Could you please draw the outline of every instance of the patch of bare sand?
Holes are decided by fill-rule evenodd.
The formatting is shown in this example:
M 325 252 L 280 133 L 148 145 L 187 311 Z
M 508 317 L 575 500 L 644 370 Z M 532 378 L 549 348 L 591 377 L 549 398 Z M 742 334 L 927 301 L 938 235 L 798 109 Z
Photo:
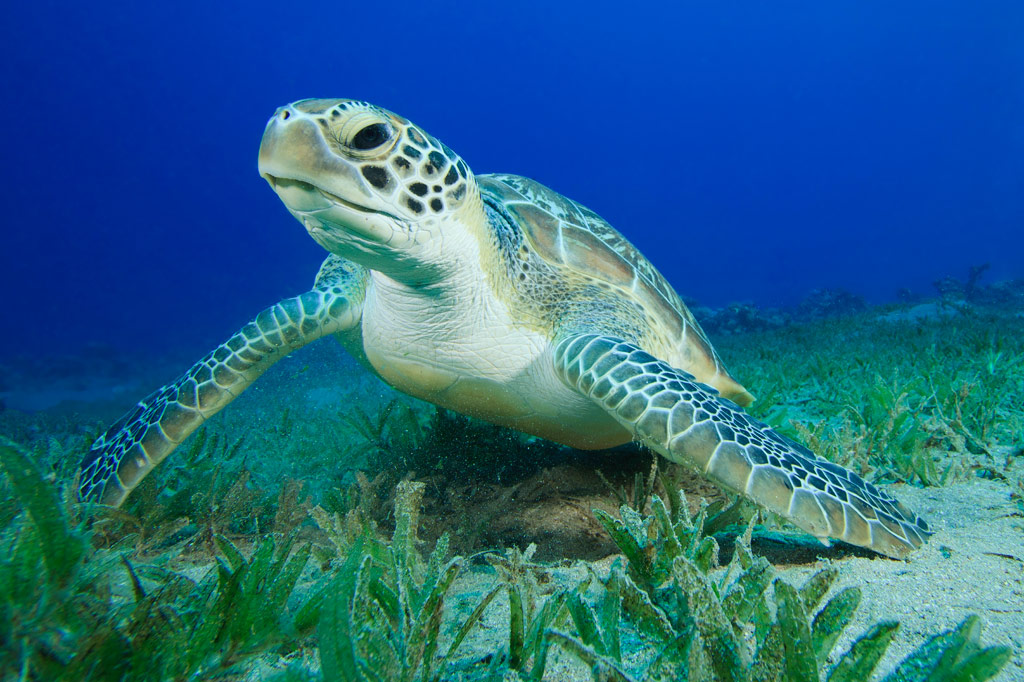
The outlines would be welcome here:
M 845 652 L 852 640 L 880 620 L 896 619 L 903 623 L 878 669 L 884 674 L 936 632 L 954 627 L 970 614 L 977 614 L 983 621 L 982 641 L 986 645 L 1004 644 L 1013 648 L 1013 659 L 995 679 L 1001 682 L 1024 681 L 1024 516 L 1010 497 L 1011 488 L 1001 483 L 977 479 L 940 488 L 891 487 L 896 496 L 925 518 L 935 531 L 929 542 L 904 562 L 872 557 L 849 556 L 833 561 L 840 573 L 835 590 L 857 585 L 863 591 L 863 600 L 844 636 L 837 644 L 836 651 Z M 782 575 L 798 584 L 821 565 L 783 567 Z

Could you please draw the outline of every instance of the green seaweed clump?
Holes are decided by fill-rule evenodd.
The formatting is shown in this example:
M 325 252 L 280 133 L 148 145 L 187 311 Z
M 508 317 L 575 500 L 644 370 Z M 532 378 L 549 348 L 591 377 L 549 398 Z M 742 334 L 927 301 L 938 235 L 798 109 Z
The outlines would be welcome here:
M 135 552 L 148 554 L 164 551 L 173 546 L 204 551 L 209 554 L 217 553 L 217 535 L 252 536 L 260 535 L 261 526 L 271 527 L 276 505 L 268 494 L 253 486 L 251 474 L 240 453 L 246 436 L 229 439 L 207 428 L 200 428 L 189 440 L 187 449 L 183 447 L 179 457 L 172 458 L 143 480 L 120 508 L 103 507 L 93 528 L 98 540 L 115 544 L 127 537 L 133 538 Z M 282 530 L 275 525 L 273 531 Z
M 420 556 L 416 532 L 425 484 L 405 481 L 399 484 L 395 496 L 396 527 L 391 543 L 384 542 L 369 531 L 339 543 L 344 549 L 344 561 L 332 580 L 310 604 L 319 604 L 319 650 L 323 679 L 332 682 L 339 681 L 384 680 L 404 682 L 448 679 L 456 651 L 479 620 L 496 591 L 492 591 L 457 628 L 442 657 L 438 653 L 442 621 L 447 598 L 465 562 L 461 557 L 447 559 L 448 539 L 443 535 L 426 561 Z
M 241 672 L 266 653 L 293 650 L 315 623 L 315 608 L 287 608 L 297 581 L 309 558 L 309 546 L 294 550 L 291 537 L 278 547 L 272 537 L 264 538 L 248 560 L 227 540 L 218 536 L 217 543 L 227 560 L 217 557 L 214 568 L 198 581 L 158 565 L 132 565 L 130 537 L 108 550 L 93 550 L 92 535 L 84 520 L 74 521 L 78 508 L 63 502 L 26 453 L 12 444 L 0 443 L 0 466 L 6 475 L 15 505 L 4 516 L 0 547 L 0 678 L 26 680 L 174 680 L 205 679 Z
M 852 682 L 870 679 L 899 626 L 898 622 L 880 622 L 861 637 L 829 667 L 830 653 L 861 601 L 860 589 L 848 588 L 825 600 L 838 574 L 834 568 L 823 569 L 797 588 L 779 578 L 766 558 L 753 556 L 748 548 L 752 523 L 737 543 L 733 557 L 723 574 L 716 577 L 718 543 L 704 532 L 705 508 L 690 518 L 681 498 L 670 513 L 658 496 L 652 498 L 653 515 L 645 517 L 626 505 L 621 510 L 621 521 L 601 512 L 595 512 L 627 559 L 628 571 L 618 562 L 612 567 L 596 609 L 581 601 L 571 611 L 577 635 L 551 629 L 546 635 L 590 667 L 594 680 L 706 680 L 748 682 L 790 681 L 795 682 Z M 1010 659 L 1009 648 L 980 646 L 980 621 L 972 615 L 956 629 L 937 635 L 903 661 L 884 682 L 958 681 L 975 682 L 992 678 Z M 623 658 L 620 642 L 620 609 L 654 653 L 640 666 Z
M 580 594 L 586 590 L 587 582 L 583 583 L 574 590 L 560 589 L 543 599 L 537 575 L 544 569 L 530 562 L 537 545 L 530 545 L 524 553 L 515 548 L 502 555 L 488 555 L 487 560 L 497 570 L 508 593 L 509 604 L 508 647 L 493 658 L 489 679 L 500 671 L 499 664 L 516 673 L 520 679 L 536 682 L 543 678 L 549 658 L 551 639 L 547 634 L 551 628 L 560 627 L 567 617 L 567 610 L 580 601 Z

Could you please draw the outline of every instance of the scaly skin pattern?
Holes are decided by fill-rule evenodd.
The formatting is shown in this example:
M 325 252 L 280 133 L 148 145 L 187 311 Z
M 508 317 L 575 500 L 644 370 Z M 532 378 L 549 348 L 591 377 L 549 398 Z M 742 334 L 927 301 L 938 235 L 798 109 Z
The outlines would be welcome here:
M 292 351 L 316 339 L 352 328 L 358 319 L 359 300 L 352 301 L 351 295 L 361 293 L 356 285 L 320 286 L 297 297 L 286 299 L 264 310 L 229 339 L 194 365 L 174 382 L 161 388 L 146 398 L 96 440 L 82 462 L 79 483 L 79 497 L 118 506 L 147 473 L 162 461 L 189 435 L 207 419 L 225 407 L 274 363 Z
M 554 349 L 555 363 L 564 380 L 603 406 L 640 441 L 671 460 L 691 466 L 709 478 L 784 517 L 819 538 L 837 538 L 899 559 L 921 545 L 930 533 L 926 523 L 900 503 L 850 471 L 825 460 L 744 413 L 738 406 L 718 396 L 714 389 L 696 382 L 693 376 L 660 361 L 634 345 L 614 338 L 589 333 L 565 337 Z

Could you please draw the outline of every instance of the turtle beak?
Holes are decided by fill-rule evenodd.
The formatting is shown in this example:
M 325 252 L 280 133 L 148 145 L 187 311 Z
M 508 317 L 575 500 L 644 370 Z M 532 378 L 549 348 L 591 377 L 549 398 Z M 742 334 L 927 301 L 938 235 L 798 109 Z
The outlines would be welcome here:
M 262 138 L 258 158 L 258 171 L 290 208 L 300 208 L 289 204 L 287 193 L 282 193 L 283 181 L 290 181 L 337 194 L 350 195 L 353 191 L 359 194 L 352 203 L 361 204 L 360 197 L 365 197 L 368 204 L 373 200 L 354 167 L 331 150 L 313 116 L 288 105 L 278 109 L 268 122 Z
M 287 208 L 315 241 L 331 252 L 380 268 L 387 267 L 394 259 L 393 252 L 408 240 L 402 221 L 381 206 L 382 201 L 367 190 L 357 168 L 323 131 L 318 113 L 304 111 L 301 102 L 280 108 L 268 122 L 261 143 L 258 160 L 259 171 Z

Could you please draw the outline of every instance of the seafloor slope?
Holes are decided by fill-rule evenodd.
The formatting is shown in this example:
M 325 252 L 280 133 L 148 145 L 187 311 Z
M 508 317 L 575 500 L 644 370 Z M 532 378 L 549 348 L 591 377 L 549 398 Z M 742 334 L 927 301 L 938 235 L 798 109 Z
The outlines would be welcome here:
M 580 453 L 473 422 L 399 396 L 356 366 L 332 342 L 323 342 L 284 360 L 184 446 L 117 513 L 92 526 L 90 544 L 103 556 L 113 547 L 126 558 L 110 568 L 110 585 L 97 592 L 119 609 L 166 589 L 167 570 L 194 577 L 234 561 L 225 537 L 247 557 L 265 537 L 295 536 L 295 548 L 308 543 L 313 553 L 284 612 L 294 615 L 324 581 L 335 579 L 356 534 L 329 521 L 344 518 L 389 539 L 395 526 L 393 490 L 403 478 L 424 482 L 418 533 L 425 553 L 447 532 L 452 554 L 477 558 L 466 561 L 442 612 L 442 645 L 500 578 L 479 552 L 535 545 L 529 569 L 542 598 L 591 580 L 581 599 L 596 604 L 620 549 L 592 511 L 616 513 L 622 501 L 636 501 L 650 514 L 650 490 L 666 499 L 676 486 L 685 488 L 690 502 L 722 499 L 718 491 L 677 467 L 660 463 L 657 483 L 651 479 L 651 456 L 632 447 L 604 453 Z M 740 309 L 732 317 L 717 315 L 721 328 L 712 333 L 726 362 L 759 397 L 755 413 L 822 453 L 885 485 L 928 520 L 937 531 L 927 546 L 902 563 L 843 546 L 825 548 L 774 518 L 761 519 L 750 542 L 755 556 L 767 557 L 785 580 L 797 585 L 825 566 L 838 574 L 830 595 L 855 586 L 864 596 L 831 654 L 819 656 L 826 670 L 870 625 L 889 618 L 902 622 L 875 675 L 878 679 L 931 636 L 976 614 L 982 619 L 984 644 L 1010 646 L 1012 659 L 995 680 L 1024 680 L 1024 318 L 1013 309 L 931 303 L 784 321 Z M 92 348 L 87 355 L 4 363 L 0 370 L 0 433 L 26 448 L 58 488 L 67 480 L 90 437 L 149 391 L 176 375 L 192 357 L 131 357 Z M 453 675 L 476 680 L 509 667 L 509 598 L 502 590 L 483 612 L 454 659 Z M 11 641 L 21 641 L 3 660 L 4 673 L 50 656 L 73 661 L 100 646 L 53 613 L 52 620 L 16 618 Z M 243 677 L 265 674 L 284 660 L 295 665 L 288 679 L 307 679 L 301 667 L 317 668 L 318 631 L 289 623 L 293 630 L 234 651 L 237 660 L 216 659 Z M 639 679 L 652 660 L 650 642 L 636 634 L 635 615 L 623 606 L 621 669 Z M 590 679 L 589 666 L 555 646 L 544 679 Z M 741 506 L 717 537 L 723 564 L 753 511 Z M 26 537 L 17 502 L 5 505 L 4 541 L 12 551 Z M 555 624 L 583 638 L 576 612 Z M 161 566 L 137 572 L 124 566 Z

